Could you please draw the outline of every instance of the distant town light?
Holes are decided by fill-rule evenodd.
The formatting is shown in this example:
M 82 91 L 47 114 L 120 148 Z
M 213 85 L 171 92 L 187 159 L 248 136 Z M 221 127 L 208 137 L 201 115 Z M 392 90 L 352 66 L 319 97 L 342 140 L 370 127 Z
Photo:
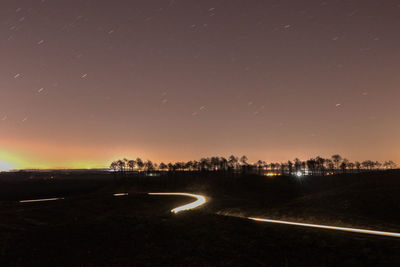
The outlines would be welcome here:
M 276 176 L 280 176 L 282 174 L 273 172 L 269 172 L 264 175 L 270 177 Z

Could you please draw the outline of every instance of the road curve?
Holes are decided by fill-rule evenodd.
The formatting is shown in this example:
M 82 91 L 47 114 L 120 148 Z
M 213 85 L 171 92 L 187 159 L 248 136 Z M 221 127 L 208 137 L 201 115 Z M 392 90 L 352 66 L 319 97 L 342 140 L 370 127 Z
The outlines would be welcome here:
M 205 196 L 187 193 L 147 193 L 150 195 L 165 195 L 180 196 L 184 196 L 191 197 L 196 199 L 196 201 L 190 203 L 182 206 L 177 207 L 171 210 L 171 212 L 176 213 L 187 210 L 190 210 L 198 207 L 205 204 L 206 202 L 206 198 Z

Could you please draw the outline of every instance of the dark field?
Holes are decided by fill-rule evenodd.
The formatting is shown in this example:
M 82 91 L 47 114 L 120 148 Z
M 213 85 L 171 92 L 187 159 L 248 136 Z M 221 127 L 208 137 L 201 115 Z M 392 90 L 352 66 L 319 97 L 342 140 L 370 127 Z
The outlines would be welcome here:
M 240 176 L 212 173 L 175 173 L 159 177 L 127 176 L 99 173 L 44 173 L 32 175 L 27 173 L 11 174 L 0 174 L 0 266 L 74 266 L 79 265 L 100 266 L 121 265 L 216 266 L 226 265 L 237 266 L 400 266 L 400 239 L 328 230 L 323 230 L 256 222 L 241 218 L 223 215 L 241 215 L 283 219 L 341 226 L 348 226 L 400 232 L 400 171 L 390 171 L 338 176 L 295 178 L 285 177 L 269 178 L 250 175 Z M 192 201 L 185 197 L 148 196 L 145 192 L 173 192 L 178 191 L 198 193 L 209 196 L 209 204 L 197 210 L 174 214 L 170 214 L 170 209 Z M 19 203 L 15 200 L 65 196 L 64 200 L 42 203 Z M 115 198 L 112 194 L 118 192 L 130 192 L 129 196 Z

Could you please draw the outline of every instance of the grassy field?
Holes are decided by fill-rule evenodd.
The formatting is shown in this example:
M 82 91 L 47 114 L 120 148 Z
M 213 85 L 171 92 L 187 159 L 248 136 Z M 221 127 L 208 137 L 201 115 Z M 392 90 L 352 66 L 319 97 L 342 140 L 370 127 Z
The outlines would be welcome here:
M 385 230 L 400 229 L 399 210 L 400 197 L 397 193 L 400 187 L 399 171 L 348 176 L 311 177 L 298 180 L 288 177 L 270 178 L 254 176 L 232 177 L 222 174 L 172 174 L 162 177 L 118 177 L 101 174 L 42 174 L 32 178 L 30 174 L 17 174 L 13 177 L 0 175 L 0 266 L 6 266 L 119 266 L 140 265 L 197 266 L 395 266 L 400 264 L 400 239 L 255 222 L 221 214 L 261 216 L 340 225 L 365 226 Z M 184 191 L 204 194 L 210 197 L 210 202 L 200 209 L 172 215 L 170 209 L 192 200 L 183 197 L 149 196 L 144 193 L 151 191 Z M 64 200 L 42 203 L 17 203 L 16 199 L 65 196 Z M 129 196 L 116 198 L 111 195 L 116 192 L 130 192 Z

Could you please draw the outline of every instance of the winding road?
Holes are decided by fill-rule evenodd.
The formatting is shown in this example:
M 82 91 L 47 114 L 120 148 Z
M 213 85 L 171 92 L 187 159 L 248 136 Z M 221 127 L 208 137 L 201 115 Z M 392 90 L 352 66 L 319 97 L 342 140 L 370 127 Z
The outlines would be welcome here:
M 246 217 L 247 219 L 252 220 L 259 222 L 273 223 L 290 225 L 308 227 L 324 229 L 335 230 L 367 234 L 373 235 L 388 236 L 400 238 L 400 233 L 388 232 L 363 229 L 345 227 L 341 227 L 324 225 L 313 224 L 293 222 L 288 221 L 276 220 L 261 218 L 250 217 Z M 186 196 L 196 198 L 196 201 L 190 203 L 173 209 L 172 208 L 171 212 L 176 213 L 187 210 L 194 209 L 206 203 L 206 198 L 205 196 L 187 193 L 149 193 L 149 195 L 167 195 Z
M 386 236 L 400 238 L 400 233 L 380 231 L 371 230 L 345 227 L 341 227 L 325 225 L 312 224 L 270 219 L 265 218 L 245 217 L 247 219 L 259 222 L 281 224 L 297 226 L 308 227 L 323 229 L 342 231 L 373 235 Z M 157 193 L 148 193 L 148 195 L 171 196 L 181 196 L 190 197 L 196 199 L 195 201 L 172 209 L 171 212 L 176 214 L 180 212 L 194 209 L 199 207 L 205 204 L 207 200 L 206 196 L 196 194 L 177 192 L 159 192 Z M 22 200 L 18 202 L 22 203 L 40 202 L 61 200 L 65 198 L 50 198 L 42 199 Z M 128 196 L 128 193 L 116 193 L 112 195 L 115 197 Z

